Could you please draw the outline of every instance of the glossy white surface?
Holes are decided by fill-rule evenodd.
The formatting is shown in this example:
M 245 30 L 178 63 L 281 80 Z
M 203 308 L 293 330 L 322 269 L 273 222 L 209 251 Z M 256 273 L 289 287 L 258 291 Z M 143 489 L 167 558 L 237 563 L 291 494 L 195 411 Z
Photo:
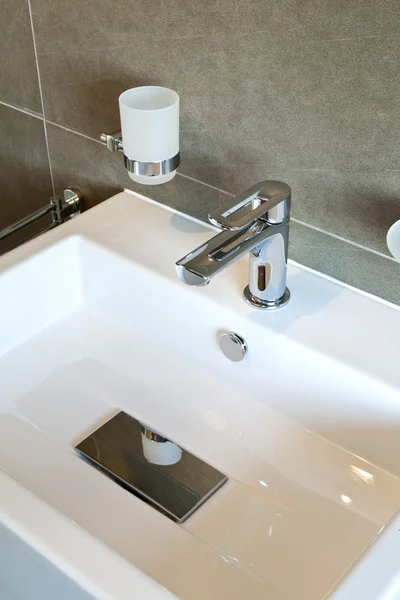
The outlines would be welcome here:
M 10 485 L 41 498 L 43 512 L 57 510 L 61 525 L 72 530 L 48 555 L 52 560 L 78 544 L 77 530 L 95 546 L 104 544 L 116 552 L 138 585 L 154 585 L 133 564 L 180 598 L 259 598 L 275 600 L 319 600 L 326 597 L 353 600 L 363 584 L 365 568 L 379 582 L 375 597 L 360 593 L 360 598 L 388 600 L 387 581 L 381 569 L 392 567 L 390 582 L 400 581 L 400 569 L 389 562 L 397 541 L 388 528 L 366 553 L 371 543 L 400 507 L 400 374 L 399 369 L 400 309 L 291 263 L 288 283 L 293 297 L 286 308 L 272 313 L 258 312 L 244 304 L 241 295 L 247 279 L 246 259 L 221 274 L 206 288 L 187 288 L 175 275 L 174 262 L 213 234 L 206 227 L 125 192 L 59 228 L 4 256 L 0 262 L 0 312 L 2 323 L 0 370 L 3 391 L 0 402 L 0 467 L 9 474 L 3 489 Z M 231 480 L 194 515 L 179 527 L 75 457 L 72 446 L 121 408 L 227 474 Z M 218 333 L 232 330 L 246 339 L 250 351 L 241 363 L 230 363 L 218 348 Z M 34 517 L 24 513 L 23 524 L 6 509 L 1 485 L 0 510 L 6 526 L 27 531 Z M 82 582 L 90 581 L 90 560 L 74 566 Z M 44 522 L 34 544 L 42 544 L 55 532 Z
M 109 548 L 91 536 L 76 524 L 22 486 L 2 470 L 0 470 L 0 523 L 4 524 L 27 545 L 27 549 L 18 552 L 17 558 L 21 561 L 31 548 L 42 556 L 49 564 L 46 570 L 51 572 L 53 566 L 69 577 L 85 591 L 100 600 L 125 600 L 131 597 L 133 589 L 139 598 L 151 598 L 157 600 L 174 597 L 131 564 L 125 561 Z M 0 577 L 0 590 L 5 591 L 5 580 Z M 6 584 L 18 586 L 21 582 L 10 580 Z M 6 600 L 10 600 L 8 594 Z
M 70 578 L 44 558 L 41 554 L 34 550 L 13 532 L 0 523 L 0 599 L 9 600 L 40 600 L 54 598 L 58 600 L 93 600 L 93 596 L 90 595 Z
M 389 250 L 396 260 L 400 260 L 400 220 L 394 223 L 390 228 L 387 235 L 387 245 Z

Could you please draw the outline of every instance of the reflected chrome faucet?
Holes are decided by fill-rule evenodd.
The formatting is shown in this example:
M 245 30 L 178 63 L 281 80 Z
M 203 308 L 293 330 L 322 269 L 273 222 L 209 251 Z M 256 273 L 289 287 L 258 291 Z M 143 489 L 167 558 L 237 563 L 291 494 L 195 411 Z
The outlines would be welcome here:
M 263 181 L 237 196 L 220 211 L 209 215 L 209 221 L 223 231 L 179 260 L 176 264 L 177 273 L 182 281 L 189 285 L 204 286 L 210 282 L 211 278 L 249 252 L 250 259 L 249 284 L 244 291 L 244 300 L 255 308 L 274 309 L 284 306 L 289 300 L 291 294 L 286 286 L 287 262 L 291 193 L 291 189 L 287 184 L 277 181 Z

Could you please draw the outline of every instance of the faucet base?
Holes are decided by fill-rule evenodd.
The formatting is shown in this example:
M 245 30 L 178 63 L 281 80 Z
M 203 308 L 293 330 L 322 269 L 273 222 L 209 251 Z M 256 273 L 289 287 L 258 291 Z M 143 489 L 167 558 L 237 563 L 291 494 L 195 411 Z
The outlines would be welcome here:
M 280 308 L 284 306 L 289 302 L 290 296 L 290 292 L 287 287 L 282 297 L 276 300 L 263 300 L 253 295 L 250 291 L 249 286 L 246 286 L 243 293 L 243 297 L 246 303 L 253 307 L 266 310 L 267 309 L 271 310 Z

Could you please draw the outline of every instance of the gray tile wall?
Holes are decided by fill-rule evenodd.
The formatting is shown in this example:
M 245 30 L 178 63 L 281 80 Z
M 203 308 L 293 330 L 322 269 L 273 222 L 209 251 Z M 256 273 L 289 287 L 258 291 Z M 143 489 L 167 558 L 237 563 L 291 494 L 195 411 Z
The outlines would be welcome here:
M 0 230 L 39 207 L 45 205 L 52 193 L 49 166 L 42 120 L 10 107 L 0 104 Z M 12 244 L 16 239 L 7 239 L 0 243 L 0 251 L 8 245 L 8 241 Z
M 0 224 L 0 230 L 6 227 L 16 220 L 45 204 L 53 193 L 46 142 L 38 76 L 28 0 L 3 0 L 0 4 Z M 13 243 L 17 241 L 20 233 L 0 242 L 0 252 Z
M 400 304 L 400 266 L 390 258 L 385 241 L 387 228 L 400 217 L 400 106 L 398 92 L 400 81 L 400 0 L 219 0 L 170 0 L 167 8 L 164 0 L 85 0 L 30 0 L 52 171 L 56 192 L 72 183 L 83 187 L 91 206 L 123 187 L 132 187 L 118 156 L 112 156 L 96 141 L 103 130 L 119 129 L 117 96 L 125 89 L 136 85 L 157 84 L 173 88 L 181 95 L 181 148 L 183 161 L 175 181 L 157 188 L 135 188 L 156 199 L 204 219 L 208 211 L 231 195 L 262 179 L 282 179 L 293 187 L 293 221 L 290 256 L 298 261 Z M 7 28 L 7 22 L 18 22 L 20 46 L 13 52 L 6 40 L 0 39 L 8 63 L 0 87 L 0 100 L 33 110 L 43 115 L 37 83 L 27 0 L 6 0 L 1 28 Z

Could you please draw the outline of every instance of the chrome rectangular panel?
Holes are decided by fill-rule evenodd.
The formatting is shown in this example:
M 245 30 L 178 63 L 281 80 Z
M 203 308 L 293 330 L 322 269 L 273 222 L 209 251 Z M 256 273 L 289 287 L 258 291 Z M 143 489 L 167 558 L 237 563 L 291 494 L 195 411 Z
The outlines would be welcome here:
M 176 464 L 165 466 L 150 464 L 143 454 L 141 424 L 131 416 L 121 411 L 75 447 L 78 455 L 117 483 L 173 520 L 180 523 L 185 520 L 220 487 L 227 481 L 227 477 L 195 456 L 183 449 L 181 459 Z

